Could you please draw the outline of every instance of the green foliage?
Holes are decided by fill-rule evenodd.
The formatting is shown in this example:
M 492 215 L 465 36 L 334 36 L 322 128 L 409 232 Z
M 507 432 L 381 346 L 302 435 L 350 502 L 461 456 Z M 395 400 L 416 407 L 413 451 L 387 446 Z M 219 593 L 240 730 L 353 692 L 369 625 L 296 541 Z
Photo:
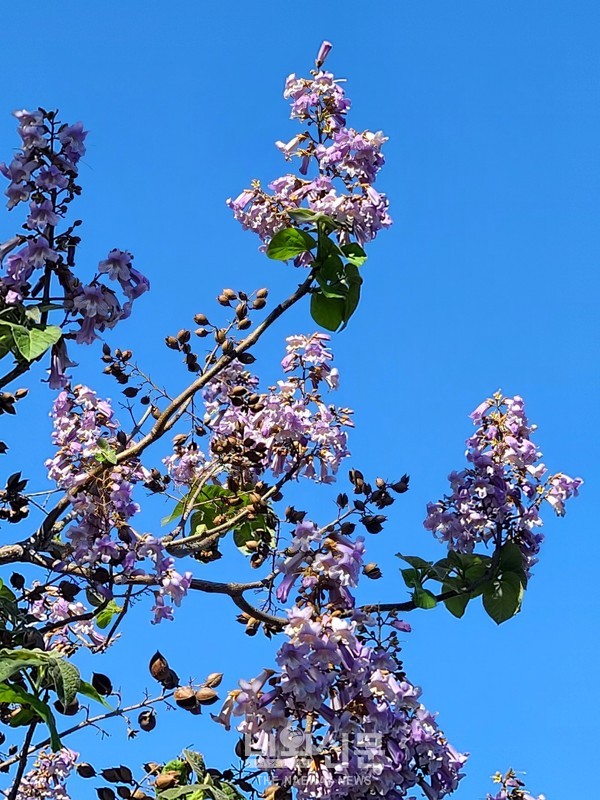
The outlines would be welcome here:
M 266 253 L 268 257 L 275 260 L 286 261 L 314 248 L 318 243 L 310 234 L 303 230 L 295 228 L 287 228 L 280 231 L 272 238 L 267 247 Z
M 61 339 L 62 334 L 60 327 L 49 325 L 23 325 L 0 318 L 0 359 L 12 351 L 16 359 L 31 362 L 35 360 Z

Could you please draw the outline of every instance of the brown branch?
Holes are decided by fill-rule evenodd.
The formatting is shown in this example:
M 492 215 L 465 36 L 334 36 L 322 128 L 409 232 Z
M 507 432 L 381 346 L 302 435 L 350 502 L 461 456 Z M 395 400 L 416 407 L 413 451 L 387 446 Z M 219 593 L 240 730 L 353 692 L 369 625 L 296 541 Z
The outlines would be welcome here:
M 89 717 L 67 729 L 59 732 L 58 737 L 62 739 L 86 727 L 97 724 L 115 716 L 122 716 L 138 709 L 153 705 L 166 700 L 172 696 L 172 691 L 151 699 L 146 699 L 138 703 L 125 707 L 118 707 L 95 717 Z M 28 746 L 27 757 L 50 744 L 52 739 L 47 738 L 32 746 Z M 16 755 L 7 759 L 0 763 L 0 771 L 4 771 L 18 761 L 22 756 Z
M 134 444 L 117 454 L 117 463 L 122 463 L 139 456 L 145 449 L 163 436 L 176 422 L 194 396 L 226 367 L 254 345 L 268 328 L 291 307 L 309 293 L 313 282 L 314 273 L 312 270 L 305 281 L 299 285 L 295 292 L 275 307 L 261 323 L 229 353 L 222 355 L 212 367 L 204 371 L 170 403 L 157 419 L 151 430 Z M 39 547 L 40 539 L 43 543 L 52 532 L 52 527 L 56 521 L 72 502 L 72 496 L 66 493 L 51 511 L 46 519 L 32 539 L 34 546 Z M 107 465 L 99 464 L 89 475 L 87 479 L 78 487 L 78 492 L 83 490 L 99 475 L 106 469 Z
M 15 760 L 18 760 L 18 767 L 16 775 L 7 800 L 15 800 L 26 768 L 27 762 L 30 752 L 30 747 L 33 736 L 39 720 L 34 719 L 31 723 L 27 732 L 20 754 L 15 756 Z

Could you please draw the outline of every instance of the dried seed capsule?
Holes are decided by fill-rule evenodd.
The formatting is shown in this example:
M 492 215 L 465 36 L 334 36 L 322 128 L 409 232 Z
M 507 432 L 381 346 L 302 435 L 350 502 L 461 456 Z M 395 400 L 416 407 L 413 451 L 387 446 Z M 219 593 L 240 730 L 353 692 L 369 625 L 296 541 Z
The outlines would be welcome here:
M 217 672 L 209 674 L 204 682 L 204 685 L 211 688 L 216 688 L 222 683 L 223 673 Z
M 374 562 L 370 562 L 363 567 L 363 574 L 367 577 L 374 580 L 378 579 L 382 577 L 382 573 L 378 565 Z
M 216 702 L 217 702 L 219 698 L 217 692 L 212 688 L 205 686 L 197 691 L 195 695 L 196 701 L 201 705 L 211 705 Z
M 192 687 L 188 686 L 179 686 L 174 693 L 174 698 L 177 705 L 187 710 L 193 709 L 197 704 L 196 696 Z
M 199 313 L 194 316 L 194 322 L 198 325 L 206 325 L 210 322 L 209 321 L 205 314 Z
M 144 710 L 139 714 L 138 719 L 138 723 L 142 731 L 148 732 L 152 731 L 156 726 L 156 713 L 152 710 Z

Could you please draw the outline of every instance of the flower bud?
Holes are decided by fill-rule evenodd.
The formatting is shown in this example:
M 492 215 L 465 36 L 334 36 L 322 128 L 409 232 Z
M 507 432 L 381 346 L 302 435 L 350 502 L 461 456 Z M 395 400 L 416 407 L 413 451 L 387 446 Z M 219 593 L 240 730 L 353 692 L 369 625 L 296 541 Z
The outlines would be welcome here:
M 324 63 L 328 55 L 332 48 L 332 43 L 326 40 L 322 42 L 317 55 L 315 64 L 317 69 L 320 69 Z
M 96 774 L 95 770 L 91 764 L 87 763 L 80 763 L 76 769 L 78 775 L 83 778 L 93 778 Z

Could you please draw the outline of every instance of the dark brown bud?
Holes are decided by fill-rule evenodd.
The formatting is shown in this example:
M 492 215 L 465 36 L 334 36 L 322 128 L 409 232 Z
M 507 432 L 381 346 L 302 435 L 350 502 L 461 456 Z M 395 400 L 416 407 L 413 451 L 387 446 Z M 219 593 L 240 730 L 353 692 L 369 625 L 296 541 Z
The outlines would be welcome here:
M 406 473 L 398 482 L 391 484 L 391 488 L 398 493 L 404 493 L 408 490 L 409 486 L 409 477 Z
M 25 580 L 24 576 L 14 571 L 10 577 L 10 584 L 18 591 L 22 590 L 25 584 Z
M 16 400 L 20 400 L 26 397 L 28 393 L 29 390 L 25 388 L 20 388 L 15 391 L 14 395 L 16 399 Z
M 96 774 L 95 770 L 91 764 L 87 763 L 81 763 L 77 766 L 76 770 L 79 776 L 83 778 L 93 778 Z
M 95 690 L 101 695 L 107 696 L 111 694 L 113 689 L 111 680 L 106 675 L 99 673 L 93 673 L 91 683 Z
M 68 716 L 73 716 L 78 713 L 80 708 L 79 703 L 76 698 L 74 701 L 65 707 L 60 700 L 55 701 L 54 706 L 59 713 Z
M 238 325 L 238 329 L 241 330 L 247 330 L 252 324 L 251 320 L 247 317 L 239 321 Z
M 177 336 L 177 340 L 183 344 L 188 342 L 190 339 L 191 334 L 189 330 L 185 329 L 181 329 L 178 333 Z

